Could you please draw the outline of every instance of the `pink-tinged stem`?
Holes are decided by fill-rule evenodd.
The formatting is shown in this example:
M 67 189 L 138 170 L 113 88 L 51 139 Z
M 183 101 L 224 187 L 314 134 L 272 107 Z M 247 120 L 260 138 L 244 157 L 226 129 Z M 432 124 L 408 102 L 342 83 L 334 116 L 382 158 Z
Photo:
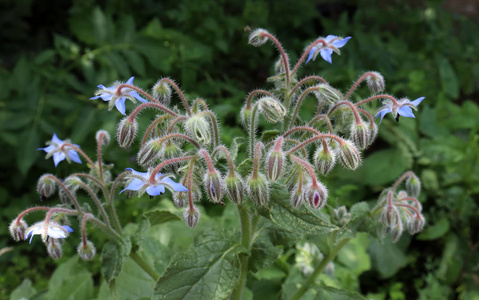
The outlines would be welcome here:
M 302 166 L 308 173 L 312 179 L 312 186 L 317 187 L 317 180 L 316 175 L 311 165 L 307 162 L 293 155 L 290 155 L 290 158 Z
M 164 119 L 172 117 L 171 115 L 167 114 L 160 116 L 151 123 L 146 130 L 142 140 L 142 146 L 146 143 L 146 139 L 147 140 L 150 133 L 157 124 Z M 176 118 L 181 118 L 179 117 L 178 117 Z M 185 116 L 184 118 L 186 118 Z
M 396 99 L 393 97 L 389 95 L 385 94 L 380 94 L 382 95 L 376 95 L 363 100 L 355 104 L 357 107 L 369 102 L 373 101 L 374 100 L 385 98 L 391 100 L 395 106 L 399 105 Z
M 203 155 L 204 158 L 207 164 L 208 168 L 208 169 L 210 173 L 215 172 L 215 170 L 209 154 L 208 153 L 205 149 L 200 149 L 198 152 Z
M 405 197 L 398 200 L 399 201 L 413 201 L 418 208 L 422 207 L 422 206 L 418 200 L 416 198 L 412 197 Z
M 51 175 L 46 175 L 46 177 L 53 179 L 67 194 L 74 204 L 76 209 L 80 212 L 82 212 L 82 210 L 77 200 L 64 184 L 64 183 L 55 176 Z
M 404 207 L 409 209 L 415 212 L 417 216 L 417 217 L 421 217 L 421 215 L 419 211 L 413 206 L 406 204 L 396 204 L 396 206 Z
M 189 156 L 174 158 L 169 159 L 161 163 L 153 170 L 149 179 L 150 182 L 154 183 L 156 174 L 158 173 L 160 169 L 170 164 L 178 163 L 179 162 L 193 159 L 196 156 L 192 155 L 194 156 Z
M 32 212 L 41 210 L 46 211 L 50 210 L 53 208 L 51 207 L 34 207 L 27 209 L 18 215 L 16 219 L 16 223 L 18 224 L 23 217 L 28 214 Z M 76 214 L 79 212 L 75 210 L 66 209 L 62 209 L 63 211 L 64 212 L 70 214 Z M 60 209 L 62 208 L 58 208 L 56 209 Z
M 171 121 L 167 129 L 166 133 L 170 133 L 173 129 L 176 124 L 180 122 L 186 121 L 189 118 L 185 116 L 179 116 L 177 117 Z
M 339 101 L 331 108 L 327 114 L 330 115 L 337 109 L 341 106 L 345 105 L 349 106 L 353 113 L 355 118 L 356 124 L 357 125 L 361 124 L 362 122 L 362 120 L 355 105 L 348 101 Z
M 299 88 L 304 84 L 309 81 L 315 80 L 316 81 L 323 82 L 321 83 L 327 84 L 327 81 L 323 78 L 320 76 L 312 75 L 314 76 L 309 76 L 304 78 L 297 83 L 293 88 L 290 93 L 290 95 L 293 95 L 296 91 Z
M 102 153 L 102 144 L 101 142 L 105 134 L 103 133 L 105 132 L 101 132 L 99 135 L 97 142 L 97 158 L 99 171 L 99 175 L 101 182 L 104 182 L 103 173 Z
M 298 113 L 299 113 L 299 109 L 305 97 L 309 94 L 313 92 L 318 90 L 318 87 L 316 86 L 312 86 L 314 87 L 310 87 L 303 91 L 303 92 L 300 96 L 297 102 L 293 113 L 291 119 L 289 126 L 289 128 L 293 126 L 295 120 Z
M 200 146 L 195 140 L 188 136 L 184 134 L 178 133 L 170 133 L 172 134 L 168 134 L 156 140 L 160 143 L 160 144 L 169 139 L 175 138 L 179 138 L 185 140 L 190 143 L 197 148 L 201 148 Z
M 313 128 L 306 126 L 298 126 L 287 131 L 283 136 L 285 137 L 297 131 L 308 131 L 316 134 L 317 135 L 321 134 L 320 132 Z M 330 152 L 326 141 L 324 140 L 322 140 L 323 148 L 324 148 L 326 153 Z
M 312 43 L 305 51 L 296 64 L 294 68 L 291 73 L 291 76 L 294 76 L 295 72 L 296 73 L 306 57 L 308 56 L 311 49 L 318 44 L 321 43 L 324 45 L 328 44 L 327 43 L 323 38 L 320 38 Z
M 290 77 L 290 70 L 289 61 L 288 57 L 281 44 L 277 39 L 276 37 L 267 32 L 265 32 L 261 33 L 262 37 L 267 37 L 275 44 L 278 51 L 279 51 L 283 61 L 285 70 L 286 80 L 286 85 L 287 89 L 289 87 Z
M 205 110 L 209 110 L 209 108 L 205 100 L 201 98 L 196 98 L 193 103 L 193 107 L 196 107 L 194 106 L 199 104 L 199 105 L 203 106 L 204 111 Z
M 304 147 L 309 144 L 319 139 L 327 139 L 325 138 L 333 139 L 339 142 L 341 145 L 345 143 L 345 141 L 337 136 L 332 134 L 321 134 L 307 140 L 303 142 L 297 146 L 291 149 L 287 152 L 288 155 L 293 153 L 299 149 Z
M 253 173 L 252 177 L 256 179 L 258 176 L 259 165 L 259 161 L 261 154 L 261 150 L 264 149 L 264 144 L 261 142 L 257 142 L 255 146 L 254 152 L 253 169 Z
M 231 177 L 234 173 L 234 164 L 229 151 L 225 146 L 219 145 L 221 146 L 216 147 L 216 148 L 213 152 L 213 157 L 218 151 L 222 151 L 225 155 L 228 163 L 229 169 L 229 175 L 231 175 Z
M 417 176 L 411 171 L 407 171 L 397 180 L 391 188 L 393 190 L 395 190 L 399 185 L 400 184 L 406 179 L 410 176 Z
M 142 110 L 146 108 L 156 108 L 161 110 L 177 118 L 178 114 L 165 107 L 163 104 L 158 103 L 146 102 L 148 103 L 143 103 L 137 106 L 131 114 L 129 115 L 128 120 L 131 122 L 133 122 L 137 114 Z
M 309 123 L 309 125 L 311 128 L 315 121 L 322 119 L 326 122 L 329 132 L 329 133 L 333 133 L 333 129 L 332 124 L 330 119 L 327 115 L 323 114 L 319 115 L 316 115 Z
M 194 208 L 192 196 L 193 192 L 192 175 L 194 168 L 194 160 L 192 160 L 189 167 L 188 175 L 187 179 L 188 193 L 189 209 L 190 211 L 194 211 Z
M 81 225 L 82 238 L 83 248 L 86 249 L 87 247 L 86 229 L 86 224 L 88 220 L 94 216 L 89 213 L 87 213 L 83 215 Z
M 344 99 L 348 99 L 351 95 L 353 92 L 353 91 L 357 89 L 361 83 L 363 81 L 369 76 L 377 76 L 373 73 L 371 72 L 367 72 L 361 76 L 353 85 L 349 90 L 345 96 Z
M 147 98 L 151 101 L 157 103 L 161 103 L 156 99 L 154 98 L 149 94 L 136 86 L 128 84 L 124 83 L 126 84 L 122 84 L 117 88 L 116 95 L 119 96 L 121 95 L 121 90 L 124 88 L 128 88 L 134 90 Z
M 89 157 L 89 156 L 84 153 L 80 148 L 70 143 L 66 142 L 60 146 L 60 150 L 64 150 L 67 147 L 69 147 L 76 151 L 85 158 L 92 167 L 96 169 L 97 168 L 95 164 Z
M 265 90 L 258 89 L 251 92 L 249 94 L 246 101 L 246 109 L 251 109 L 251 104 L 253 96 L 258 95 L 256 94 L 261 94 L 269 96 L 275 99 L 277 98 L 271 93 Z
M 190 115 L 191 117 L 192 113 L 187 101 L 186 98 L 183 93 L 179 87 L 174 81 L 169 78 L 162 78 L 158 84 L 161 84 L 162 82 L 166 82 L 171 86 L 173 87 L 177 94 L 180 98 L 189 116 Z
M 371 126 L 374 126 L 374 119 L 371 114 L 366 111 L 366 110 L 359 108 L 356 109 L 367 117 L 369 121 Z

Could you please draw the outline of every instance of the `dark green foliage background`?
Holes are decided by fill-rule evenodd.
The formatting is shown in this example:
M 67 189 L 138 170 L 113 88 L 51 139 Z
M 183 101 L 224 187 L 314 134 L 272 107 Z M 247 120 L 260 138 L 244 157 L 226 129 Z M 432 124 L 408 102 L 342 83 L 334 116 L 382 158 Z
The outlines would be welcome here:
M 478 299 L 479 181 L 479 45 L 477 16 L 467 16 L 453 10 L 443 1 L 345 1 L 212 1 L 87 1 L 18 0 L 0 2 L 0 166 L 0 248 L 14 247 L 0 257 L 0 298 L 6 298 L 26 278 L 30 279 L 37 291 L 49 288 L 48 279 L 59 265 L 71 272 L 79 267 L 69 260 L 75 253 L 77 234 L 64 244 L 64 258 L 58 261 L 50 259 L 40 241 L 16 244 L 10 239 L 7 228 L 13 218 L 25 208 L 41 204 L 35 190 L 36 180 L 43 173 L 53 173 L 63 178 L 73 170 L 84 170 L 84 165 L 62 163 L 57 168 L 38 151 L 55 131 L 62 140 L 67 137 L 94 156 L 94 132 L 102 127 L 114 135 L 120 115 L 117 111 L 108 112 L 103 101 L 89 101 L 99 83 L 108 84 L 116 80 L 125 81 L 134 74 L 136 84 L 148 90 L 160 77 L 168 76 L 181 84 L 188 97 L 201 97 L 207 100 L 222 122 L 222 141 L 229 145 L 234 137 L 243 135 L 238 115 L 239 109 L 250 89 L 265 87 L 266 78 L 271 75 L 278 54 L 270 45 L 257 48 L 247 45 L 248 28 L 265 28 L 278 37 L 288 51 L 292 62 L 298 57 L 306 43 L 322 35 L 330 34 L 353 37 L 340 56 L 334 55 L 332 66 L 319 59 L 304 66 L 304 73 L 317 73 L 344 92 L 364 71 L 375 70 L 383 74 L 388 92 L 398 97 L 426 97 L 414 119 L 402 119 L 397 125 L 389 116 L 381 123 L 379 140 L 365 152 L 363 166 L 354 172 L 338 168 L 325 180 L 331 193 L 329 204 L 350 206 L 359 201 L 374 201 L 380 191 L 408 169 L 414 170 L 423 181 L 422 203 L 427 221 L 426 229 L 416 237 L 405 235 L 398 244 L 384 247 L 373 241 L 362 251 L 371 257 L 372 267 L 358 275 L 359 286 L 344 286 L 381 299 L 431 299 L 438 295 L 448 298 Z M 168 195 L 156 200 L 119 197 L 120 217 L 124 224 L 140 221 L 142 212 L 169 202 Z M 206 214 L 200 221 L 201 228 L 175 241 L 175 249 L 184 249 L 194 242 L 192 236 L 213 226 L 235 226 L 225 208 L 207 207 Z M 114 173 L 134 164 L 134 149 L 125 152 L 112 143 L 106 149 L 105 161 L 115 162 Z M 88 271 L 94 273 L 93 282 L 85 281 L 84 297 L 96 296 L 100 281 L 98 256 L 93 262 L 83 263 L 77 277 Z M 279 289 L 277 278 L 259 277 L 250 278 L 248 288 L 257 295 Z M 157 261 L 157 270 L 165 270 L 172 253 Z M 92 234 L 92 239 L 100 250 L 105 242 L 101 236 Z M 364 86 L 352 98 L 357 100 L 368 95 Z M 45 204 L 53 205 L 57 199 L 48 199 Z M 185 225 L 176 223 L 177 230 L 184 230 Z

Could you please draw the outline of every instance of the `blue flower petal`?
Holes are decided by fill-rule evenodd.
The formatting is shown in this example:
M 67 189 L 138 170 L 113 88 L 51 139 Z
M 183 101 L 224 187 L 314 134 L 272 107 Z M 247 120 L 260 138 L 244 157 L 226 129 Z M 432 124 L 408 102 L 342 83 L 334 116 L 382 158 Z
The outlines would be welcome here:
M 78 154 L 75 150 L 68 150 L 67 152 L 69 155 L 71 160 L 77 163 L 81 164 L 82 162 Z
M 418 98 L 410 103 L 414 104 L 416 106 L 418 106 L 425 98 L 426 97 L 421 97 L 419 98 Z
M 380 125 L 384 117 L 387 113 L 391 113 L 392 111 L 392 109 L 390 108 L 385 108 L 381 110 L 380 110 L 376 116 L 377 119 L 380 115 L 381 116 L 380 123 Z
M 65 154 L 62 152 L 57 152 L 53 154 L 53 158 L 55 167 L 57 167 L 58 163 L 62 161 L 66 158 Z
M 133 170 L 135 169 L 129 168 L 124 169 L 130 171 L 131 171 L 132 174 L 146 178 L 150 177 L 148 172 L 140 172 Z M 156 173 L 158 174 L 163 175 L 160 173 Z
M 189 190 L 186 187 L 179 183 L 174 182 L 171 178 L 164 178 L 164 179 L 160 181 L 163 182 L 169 185 L 174 191 L 179 192 L 185 192 Z
M 165 187 L 163 185 L 159 184 L 159 185 L 147 187 L 146 191 L 150 196 L 156 196 L 161 194 L 165 192 Z
M 127 82 L 126 83 L 126 84 L 133 85 L 134 76 L 130 77 L 132 78 L 129 78 Z
M 313 47 L 312 47 L 309 53 L 308 59 L 307 60 L 305 64 L 307 64 L 314 56 L 315 51 L 319 48 L 315 46 Z
M 68 232 L 70 233 L 74 231 L 73 230 L 70 226 L 65 225 L 61 226 Z
M 93 97 L 92 97 L 88 100 L 95 100 L 101 97 L 99 96 L 95 96 Z
M 351 38 L 352 37 L 346 37 L 346 38 L 339 40 L 338 40 L 335 41 L 331 44 L 337 48 L 340 48 L 344 46 Z
M 148 101 L 143 98 L 135 91 L 132 91 L 128 94 L 132 96 L 141 102 L 145 103 L 148 102 Z
M 52 142 L 58 145 L 60 145 L 64 142 L 58 138 L 56 134 L 57 133 L 54 133 L 52 138 Z
M 37 148 L 37 150 L 42 150 L 46 152 L 47 153 L 49 153 L 56 149 L 56 148 L 58 148 L 53 145 L 50 145 L 44 148 Z
M 125 101 L 126 99 L 127 98 L 123 97 L 116 100 L 115 105 L 118 110 L 121 114 L 125 115 Z
M 124 190 L 131 190 L 136 191 L 140 190 L 144 183 L 143 181 L 137 178 L 133 178 L 132 180 Z
M 329 42 L 335 38 L 339 37 L 335 35 L 329 35 L 325 38 L 324 39 L 325 41 L 329 43 Z
M 332 63 L 332 59 L 331 57 L 333 50 L 331 49 L 324 49 L 320 50 L 321 57 L 326 61 L 330 63 Z
M 415 117 L 412 110 L 409 106 L 405 105 L 398 109 L 398 114 L 401 116 L 411 118 L 415 118 Z
M 102 93 L 100 96 L 101 99 L 106 102 L 111 100 L 112 96 L 112 94 L 108 93 Z

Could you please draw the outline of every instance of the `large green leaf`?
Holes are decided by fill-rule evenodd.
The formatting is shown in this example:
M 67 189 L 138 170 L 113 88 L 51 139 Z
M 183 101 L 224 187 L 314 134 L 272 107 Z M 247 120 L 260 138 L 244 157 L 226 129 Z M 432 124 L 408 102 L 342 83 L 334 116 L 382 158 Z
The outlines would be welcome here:
M 16 288 L 14 289 L 10 295 L 10 300 L 17 300 L 28 299 L 36 293 L 36 289 L 32 286 L 32 282 L 28 279 L 24 279 L 20 285 Z
M 230 295 L 238 280 L 240 275 L 238 254 L 246 251 L 245 248 L 235 243 L 234 236 L 216 232 L 208 232 L 198 237 L 193 245 L 184 252 L 174 257 L 166 271 L 158 281 L 155 288 L 153 299 L 225 299 Z
M 266 230 L 258 230 L 259 234 L 257 233 L 251 249 L 251 252 L 249 260 L 249 268 L 252 272 L 256 272 L 261 269 L 269 266 L 275 262 L 277 258 L 281 255 L 282 251 L 279 247 L 275 246 L 271 240 L 270 235 L 269 237 L 266 222 L 264 226 Z
M 130 252 L 131 248 L 131 243 L 129 239 L 126 239 L 122 241 L 109 241 L 103 246 L 102 259 L 102 268 L 101 266 L 102 273 L 106 281 L 109 283 L 118 276 L 121 270 L 124 263 Z
M 145 212 L 144 216 L 149 219 L 151 226 L 152 226 L 164 223 L 171 221 L 181 220 L 181 218 L 173 213 L 167 210 L 151 210 L 153 211 Z

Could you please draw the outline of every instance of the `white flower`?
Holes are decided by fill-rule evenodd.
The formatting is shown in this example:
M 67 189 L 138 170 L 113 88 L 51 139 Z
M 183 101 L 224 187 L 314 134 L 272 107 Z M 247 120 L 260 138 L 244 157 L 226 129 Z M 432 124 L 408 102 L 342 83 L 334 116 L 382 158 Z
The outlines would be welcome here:
M 74 232 L 72 228 L 66 225 L 60 225 L 54 222 L 48 222 L 42 221 L 34 224 L 27 229 L 25 239 L 30 238 L 30 244 L 34 235 L 41 235 L 43 241 L 46 242 L 48 237 L 55 238 L 55 239 L 62 238 L 66 238 L 70 232 Z

